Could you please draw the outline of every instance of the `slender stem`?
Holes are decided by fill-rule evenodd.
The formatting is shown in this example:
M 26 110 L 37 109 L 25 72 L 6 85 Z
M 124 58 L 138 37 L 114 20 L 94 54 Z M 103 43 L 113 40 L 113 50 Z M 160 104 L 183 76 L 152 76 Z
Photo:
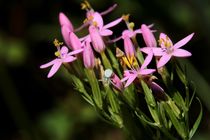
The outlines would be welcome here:
M 109 60 L 106 55 L 104 51 L 100 53 L 101 55 L 103 64 L 106 69 L 112 69 L 112 67 Z

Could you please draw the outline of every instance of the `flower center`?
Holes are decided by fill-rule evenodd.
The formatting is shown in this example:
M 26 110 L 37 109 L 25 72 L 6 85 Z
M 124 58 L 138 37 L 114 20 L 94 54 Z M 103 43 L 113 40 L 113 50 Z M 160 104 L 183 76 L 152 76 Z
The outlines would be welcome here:
M 161 38 L 158 40 L 159 44 L 162 48 L 163 51 L 169 54 L 173 52 L 174 50 L 173 45 L 168 36 L 164 37 L 166 38 Z

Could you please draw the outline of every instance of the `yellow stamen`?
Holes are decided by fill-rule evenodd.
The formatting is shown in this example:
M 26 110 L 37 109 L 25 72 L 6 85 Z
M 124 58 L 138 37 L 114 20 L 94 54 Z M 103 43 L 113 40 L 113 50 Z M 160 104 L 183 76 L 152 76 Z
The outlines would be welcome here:
M 55 56 L 59 57 L 60 56 L 60 52 L 58 50 L 56 53 L 55 51 Z
M 59 46 L 63 45 L 63 42 L 59 42 L 58 39 L 55 39 L 53 42 L 56 47 L 61 47 Z
M 96 28 L 98 25 L 99 24 L 95 21 L 93 21 L 93 24 Z
M 129 22 L 129 18 L 130 14 L 126 14 L 128 15 L 123 15 L 122 17 L 124 21 Z
M 122 59 L 123 61 L 126 65 L 127 66 L 131 69 L 131 66 L 127 57 L 123 56 Z
M 87 9 L 87 7 L 85 3 L 81 3 L 81 9 L 83 10 Z
M 83 22 L 84 23 L 88 22 L 88 21 L 87 17 Z
M 130 22 L 129 24 L 129 28 L 132 29 L 133 29 L 135 25 L 134 22 Z
M 92 8 L 91 7 L 90 3 L 86 0 L 84 2 L 88 8 Z
M 81 3 L 81 8 L 82 10 L 86 10 L 91 9 L 91 6 L 87 0 L 83 0 L 85 1 Z

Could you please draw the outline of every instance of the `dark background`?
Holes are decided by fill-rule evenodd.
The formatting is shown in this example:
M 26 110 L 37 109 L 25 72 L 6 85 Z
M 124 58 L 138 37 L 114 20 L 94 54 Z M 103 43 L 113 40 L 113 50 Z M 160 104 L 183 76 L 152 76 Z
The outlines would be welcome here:
M 79 139 L 102 140 L 123 140 L 124 138 L 121 131 L 101 121 L 95 112 L 78 94 L 73 92 L 71 84 L 65 78 L 62 74 L 63 68 L 52 79 L 47 79 L 46 76 L 48 71 L 39 69 L 40 65 L 47 62 L 53 58 L 56 50 L 53 44 L 54 37 L 62 40 L 60 32 L 60 26 L 58 20 L 58 15 L 60 11 L 64 12 L 70 19 L 75 27 L 79 27 L 85 18 L 85 11 L 80 10 L 81 0 L 2 0 L 0 2 L 0 113 L 0 139 L 5 140 L 75 140 Z M 147 0 L 90 0 L 91 5 L 98 11 L 103 11 L 116 2 L 118 5 L 117 9 L 104 17 L 107 22 L 115 19 L 123 14 L 131 13 L 131 21 L 136 22 L 136 28 L 143 24 L 155 24 L 154 28 L 162 32 L 167 33 L 174 42 L 178 41 L 189 34 L 195 31 L 195 35 L 185 49 L 190 50 L 193 55 L 186 62 L 188 76 L 195 84 L 197 88 L 197 96 L 201 99 L 204 109 L 204 114 L 199 130 L 193 139 L 204 140 L 209 139 L 210 125 L 209 110 L 210 112 L 210 42 L 210 1 L 206 0 L 163 0 L 159 1 Z M 199 111 L 199 107 L 196 103 L 192 109 L 195 113 Z M 120 26 L 114 30 L 117 35 L 120 35 L 119 28 L 124 29 Z M 189 119 L 194 120 L 196 116 Z

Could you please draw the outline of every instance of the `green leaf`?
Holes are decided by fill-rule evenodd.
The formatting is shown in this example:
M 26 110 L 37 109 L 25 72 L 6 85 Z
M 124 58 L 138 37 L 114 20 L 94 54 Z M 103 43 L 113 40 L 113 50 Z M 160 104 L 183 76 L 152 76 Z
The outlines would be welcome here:
M 196 87 L 194 86 L 192 87 L 194 87 L 192 96 L 189 103 L 189 107 L 190 107 L 195 95 L 196 91 Z
M 91 87 L 93 96 L 93 99 L 99 109 L 102 109 L 102 98 L 99 85 L 98 81 L 93 70 L 91 69 L 85 69 L 85 72 Z
M 135 111 L 136 116 L 142 121 L 151 126 L 157 128 L 159 124 L 152 122 L 146 119 L 143 115 L 139 115 L 138 112 Z
M 165 127 L 165 128 L 169 128 L 168 122 L 166 116 L 164 108 L 162 103 L 160 103 L 158 107 L 159 107 L 159 111 L 161 119 L 162 122 Z
M 176 117 L 176 116 L 172 110 L 169 105 L 163 102 L 162 103 L 163 105 L 165 110 L 166 110 L 167 113 L 172 123 L 180 136 L 181 136 L 184 140 L 187 136 L 185 132 L 185 129 L 183 125 L 181 123 Z
M 146 103 L 147 101 L 148 108 L 151 114 L 151 115 L 156 123 L 159 125 L 160 123 L 158 111 L 157 105 L 151 90 L 143 80 L 141 80 L 141 84 L 144 91 L 145 97 Z
M 146 83 L 142 80 L 141 79 L 141 84 L 144 91 L 145 97 L 148 105 L 152 106 L 153 107 L 157 106 L 156 105 L 156 103 L 153 95 L 151 89 L 150 90 Z
M 202 118 L 203 114 L 203 110 L 201 102 L 199 99 L 200 98 L 195 98 L 199 101 L 200 107 L 201 109 L 197 119 L 194 124 L 191 130 L 190 129 L 189 138 L 190 140 L 195 133 L 196 131 L 197 130 Z
M 80 79 L 75 76 L 76 75 L 69 74 L 69 76 L 71 80 L 72 81 L 75 88 L 75 90 L 76 90 L 84 95 L 81 96 L 86 100 L 86 101 L 92 105 L 94 105 L 94 104 L 91 97 L 90 96 L 85 89 L 84 85 L 83 84 Z
M 116 69 L 117 73 L 121 78 L 122 76 L 122 72 L 120 71 L 118 59 L 117 61 L 116 56 L 115 57 L 112 51 L 108 46 L 106 49 L 111 60 L 113 67 L 114 68 Z

